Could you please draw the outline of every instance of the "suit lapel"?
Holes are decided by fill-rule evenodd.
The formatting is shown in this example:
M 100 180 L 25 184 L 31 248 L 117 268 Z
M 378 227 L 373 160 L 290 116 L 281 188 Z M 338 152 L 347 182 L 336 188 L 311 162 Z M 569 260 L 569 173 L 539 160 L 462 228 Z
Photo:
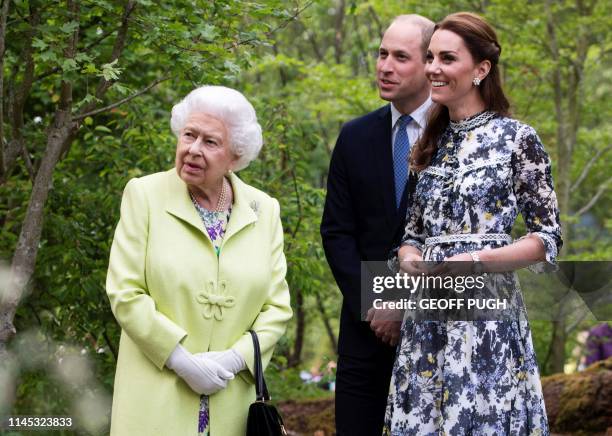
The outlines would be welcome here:
M 391 121 L 391 113 L 390 106 L 388 105 L 380 109 L 375 122 L 371 130 L 371 136 L 370 143 L 372 147 L 373 160 L 376 164 L 376 169 L 380 179 L 380 194 L 382 197 L 387 219 L 390 226 L 395 226 L 397 219 L 397 212 L 395 204 L 395 192 L 391 140 L 392 136 Z

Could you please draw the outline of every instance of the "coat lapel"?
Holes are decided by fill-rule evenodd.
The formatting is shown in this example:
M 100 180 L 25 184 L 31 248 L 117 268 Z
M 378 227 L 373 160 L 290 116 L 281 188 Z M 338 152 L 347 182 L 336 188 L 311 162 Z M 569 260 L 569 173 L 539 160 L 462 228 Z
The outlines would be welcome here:
M 202 233 L 209 241 L 210 239 L 196 210 L 189 195 L 186 185 L 180 178 L 174 169 L 168 172 L 169 180 L 166 207 L 166 211 L 170 214 L 194 227 Z M 256 210 L 259 206 L 258 202 L 249 198 L 246 185 L 232 172 L 229 177 L 234 195 L 232 210 L 224 238 L 224 243 L 234 235 L 247 226 L 257 220 Z
M 223 245 L 233 236 L 247 226 L 257 221 L 257 212 L 260 206 L 259 201 L 249 198 L 247 187 L 234 173 L 230 173 L 229 179 L 232 186 L 234 196 L 231 214 L 223 241 Z
M 201 219 L 196 210 L 189 195 L 186 185 L 180 178 L 174 169 L 168 171 L 168 188 L 166 204 L 166 211 L 175 217 L 189 224 L 202 233 L 209 239 Z
M 390 226 L 395 226 L 397 219 L 397 212 L 395 204 L 395 192 L 391 142 L 391 113 L 390 106 L 388 105 L 381 109 L 377 115 L 376 121 L 371 130 L 371 138 L 370 142 L 377 168 L 377 173 L 380 177 L 380 187 L 387 219 Z

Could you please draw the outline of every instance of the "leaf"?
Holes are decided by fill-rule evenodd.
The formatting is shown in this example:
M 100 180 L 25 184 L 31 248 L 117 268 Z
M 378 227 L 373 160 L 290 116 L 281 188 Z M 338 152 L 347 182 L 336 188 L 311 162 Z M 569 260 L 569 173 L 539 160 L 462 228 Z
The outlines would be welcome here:
M 43 40 L 36 38 L 35 38 L 32 44 L 33 47 L 37 48 L 41 51 L 45 50 L 48 46 Z
M 52 51 L 45 51 L 47 52 L 42 52 L 40 55 L 40 60 L 42 60 L 44 62 L 53 62 L 57 61 L 57 54 Z
M 126 95 L 130 93 L 131 91 L 132 90 L 128 87 L 124 86 L 117 82 L 115 82 L 112 87 L 112 89 L 123 95 Z
M 104 71 L 103 69 L 102 75 L 106 81 L 118 80 L 118 76 L 115 71 L 105 69 Z
M 224 67 L 232 73 L 237 75 L 238 74 L 242 71 L 241 70 L 240 66 L 229 60 L 226 60 L 224 63 Z
M 216 26 L 214 26 L 210 24 L 205 24 L 199 33 L 202 38 L 206 41 L 209 42 L 213 42 L 218 35 L 218 33 L 215 27 Z
M 80 52 L 75 56 L 75 60 L 80 63 L 88 62 L 91 61 L 92 58 L 88 55 L 86 53 Z
M 98 76 L 102 75 L 105 80 L 109 81 L 114 80 L 118 80 L 119 76 L 122 72 L 122 69 L 114 66 L 118 63 L 118 59 L 115 59 L 113 62 L 102 65 L 102 69 L 101 73 L 98 73 Z
M 67 58 L 69 59 L 64 59 L 62 63 L 62 70 L 66 72 L 74 70 L 78 68 L 78 66 L 75 60 L 71 58 Z
M 83 99 L 82 101 L 83 103 L 100 102 L 100 99 L 96 98 L 95 96 L 91 94 L 87 94 Z
M 93 129 L 96 131 L 107 133 L 112 133 L 112 131 L 107 127 L 103 125 L 98 125 Z
M 75 21 L 71 21 L 65 24 L 59 29 L 63 32 L 69 34 L 73 33 L 79 26 L 79 23 Z
M 88 74 L 95 74 L 99 73 L 99 71 L 96 66 L 92 63 L 88 63 L 81 71 L 81 73 Z

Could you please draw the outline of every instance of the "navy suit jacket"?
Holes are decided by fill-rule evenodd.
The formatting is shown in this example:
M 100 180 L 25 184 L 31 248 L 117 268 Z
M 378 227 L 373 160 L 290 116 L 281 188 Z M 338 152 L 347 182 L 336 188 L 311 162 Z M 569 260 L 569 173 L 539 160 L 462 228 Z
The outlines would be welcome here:
M 400 243 L 406 213 L 407 193 L 404 193 L 399 209 L 396 208 L 391 138 L 392 134 L 390 105 L 387 105 L 375 111 L 346 123 L 341 130 L 332 154 L 327 183 L 327 193 L 321 227 L 321 232 L 325 253 L 332 272 L 343 296 L 338 352 L 342 354 L 363 357 L 369 356 L 383 348 L 390 348 L 375 337 L 367 322 L 361 321 L 361 261 L 386 261 L 391 249 Z

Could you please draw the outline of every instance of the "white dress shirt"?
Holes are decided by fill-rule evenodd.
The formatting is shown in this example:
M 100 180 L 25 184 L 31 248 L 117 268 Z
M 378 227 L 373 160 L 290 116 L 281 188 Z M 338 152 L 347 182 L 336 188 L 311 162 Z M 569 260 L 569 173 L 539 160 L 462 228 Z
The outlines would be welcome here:
M 429 112 L 429 110 L 433 103 L 429 96 L 422 105 L 409 114 L 413 118 L 406 126 L 408 138 L 410 142 L 411 148 L 420 137 L 427 123 L 427 119 Z M 391 140 L 392 153 L 394 148 L 393 146 L 398 128 L 397 122 L 403 114 L 391 103 L 392 127 L 392 142 Z

